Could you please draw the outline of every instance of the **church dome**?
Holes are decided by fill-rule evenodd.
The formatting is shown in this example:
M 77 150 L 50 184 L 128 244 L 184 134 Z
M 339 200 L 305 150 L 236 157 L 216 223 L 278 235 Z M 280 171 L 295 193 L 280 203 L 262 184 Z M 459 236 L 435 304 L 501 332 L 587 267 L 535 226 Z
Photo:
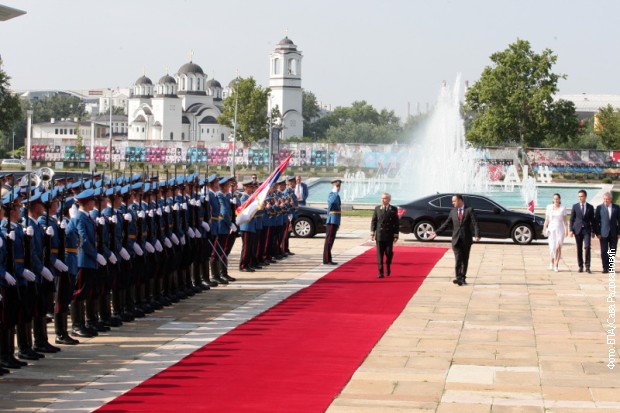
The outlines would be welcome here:
M 144 75 L 140 77 L 140 78 L 136 80 L 135 85 L 153 85 L 151 79 Z
M 218 81 L 214 79 L 209 79 L 206 84 L 208 88 L 212 88 L 216 87 L 220 88 L 222 87 L 219 81 Z
M 197 74 L 204 75 L 204 73 L 201 67 L 193 62 L 190 62 L 183 65 L 179 68 L 178 73 L 179 75 L 184 74 Z
M 276 48 L 276 50 L 278 50 L 297 51 L 297 47 L 293 42 L 293 41 L 286 36 L 286 37 L 279 42 Z
M 167 74 L 159 79 L 158 83 L 161 84 L 170 84 L 168 83 L 176 84 L 176 80 L 171 76 Z

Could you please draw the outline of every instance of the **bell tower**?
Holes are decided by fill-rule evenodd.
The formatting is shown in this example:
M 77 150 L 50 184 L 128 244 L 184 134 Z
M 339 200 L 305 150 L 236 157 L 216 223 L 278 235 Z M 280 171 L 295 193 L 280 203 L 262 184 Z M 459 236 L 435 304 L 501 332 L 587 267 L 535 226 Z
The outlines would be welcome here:
M 282 124 L 283 128 L 282 132 L 281 139 L 285 140 L 292 137 L 303 137 L 302 97 L 301 78 L 301 69 L 302 55 L 301 51 L 297 50 L 297 46 L 287 36 L 280 41 L 270 56 L 270 77 L 269 86 L 271 90 L 271 95 L 268 104 L 270 114 L 272 108 L 277 106 L 282 116 Z

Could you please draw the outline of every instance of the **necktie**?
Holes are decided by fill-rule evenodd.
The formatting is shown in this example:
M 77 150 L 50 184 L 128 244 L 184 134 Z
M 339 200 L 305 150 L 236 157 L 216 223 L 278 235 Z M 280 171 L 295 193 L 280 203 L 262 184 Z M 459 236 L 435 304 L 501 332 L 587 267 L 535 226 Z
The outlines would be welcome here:
M 585 204 L 581 204 L 582 208 L 582 216 L 586 217 L 585 216 Z
M 463 212 L 461 208 L 460 207 L 458 211 L 459 221 L 462 221 Z

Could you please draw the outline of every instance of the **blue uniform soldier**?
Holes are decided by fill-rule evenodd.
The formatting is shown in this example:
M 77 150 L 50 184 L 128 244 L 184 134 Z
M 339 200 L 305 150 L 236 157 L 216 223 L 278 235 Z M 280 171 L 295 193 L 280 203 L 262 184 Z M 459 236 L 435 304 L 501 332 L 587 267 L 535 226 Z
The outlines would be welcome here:
M 341 220 L 341 201 L 339 195 L 340 187 L 341 189 L 342 180 L 338 179 L 331 180 L 332 186 L 332 190 L 328 196 L 327 205 L 327 209 L 328 215 L 326 225 L 326 233 L 323 256 L 323 264 L 337 265 L 337 263 L 332 261 L 332 248 L 335 240 L 336 234 L 339 228 Z

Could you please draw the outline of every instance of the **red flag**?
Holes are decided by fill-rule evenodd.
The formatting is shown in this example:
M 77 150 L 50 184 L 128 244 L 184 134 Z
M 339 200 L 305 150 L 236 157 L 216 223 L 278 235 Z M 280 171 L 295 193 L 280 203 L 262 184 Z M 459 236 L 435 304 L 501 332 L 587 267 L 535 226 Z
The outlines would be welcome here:
M 531 200 L 528 204 L 529 210 L 532 214 L 534 211 L 534 209 L 535 205 L 533 200 Z

